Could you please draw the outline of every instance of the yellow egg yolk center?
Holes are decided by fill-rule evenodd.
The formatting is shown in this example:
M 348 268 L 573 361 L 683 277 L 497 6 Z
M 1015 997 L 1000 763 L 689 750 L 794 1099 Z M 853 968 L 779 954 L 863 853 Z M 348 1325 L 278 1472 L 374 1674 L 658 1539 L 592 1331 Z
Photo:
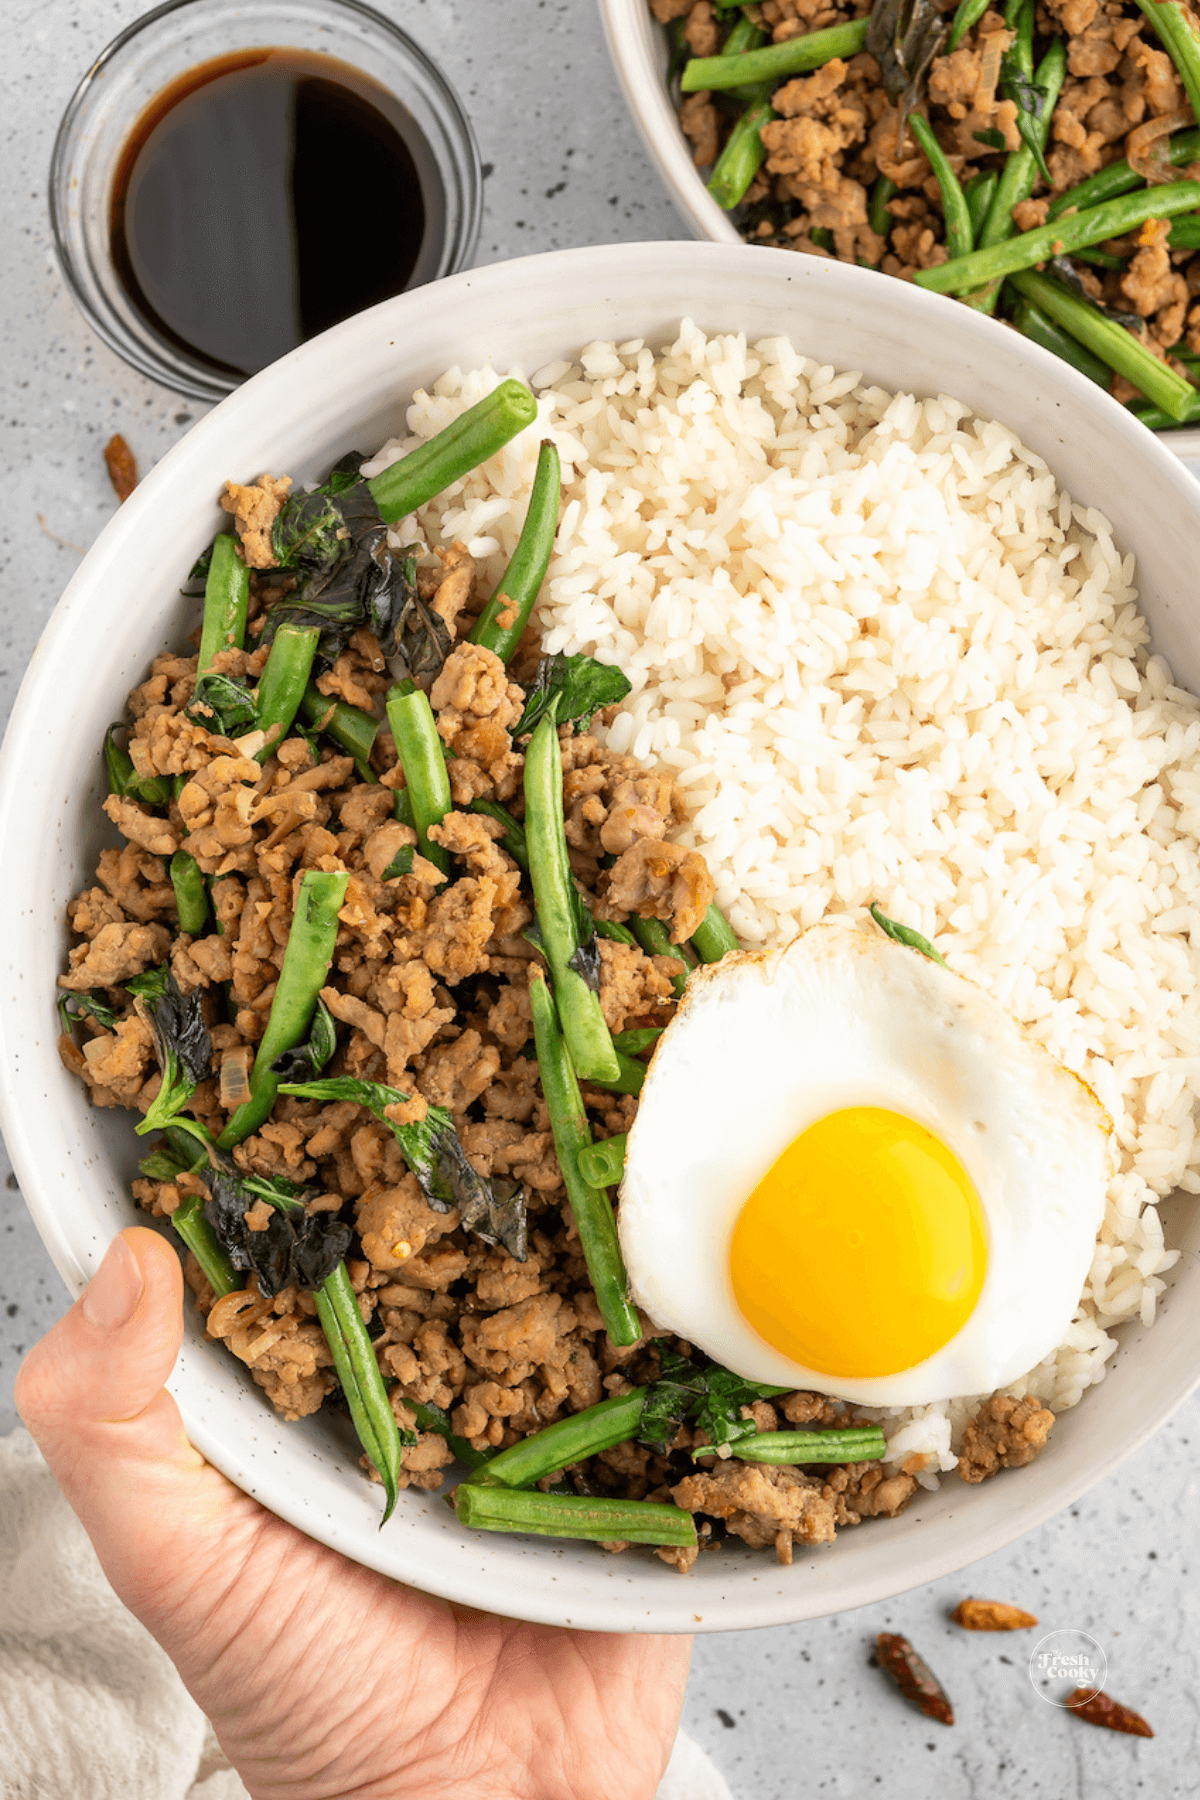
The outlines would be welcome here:
M 987 1252 L 982 1209 L 975 1187 L 959 1161 L 932 1132 L 903 1115 L 877 1107 L 852 1107 L 826 1115 L 797 1136 L 754 1189 L 736 1222 L 730 1249 L 731 1278 L 737 1303 L 748 1322 L 773 1348 L 816 1372 L 836 1377 L 870 1378 L 913 1368 L 943 1346 L 962 1328 L 976 1304 L 986 1272 Z

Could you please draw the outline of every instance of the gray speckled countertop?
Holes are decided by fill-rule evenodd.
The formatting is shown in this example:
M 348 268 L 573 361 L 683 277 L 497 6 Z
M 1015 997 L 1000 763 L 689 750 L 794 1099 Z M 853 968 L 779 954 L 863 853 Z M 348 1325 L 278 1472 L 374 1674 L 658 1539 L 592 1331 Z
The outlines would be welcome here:
M 810 1624 L 698 1640 L 684 1723 L 723 1769 L 738 1800 L 785 1800 L 811 1795 L 1111 1800 L 1200 1793 L 1200 1584 L 1196 1584 L 1200 1398 L 1193 1399 L 1134 1461 L 1032 1535 L 956 1576 L 882 1605 Z M 115 505 L 99 452 L 114 430 L 124 433 L 145 471 L 204 409 L 139 378 L 90 333 L 64 289 L 50 246 L 43 192 L 56 121 L 90 58 L 144 8 L 126 0 L 11 0 L 6 12 L 5 180 L 0 193 L 5 248 L 0 332 L 6 505 L 0 518 L 0 707 L 5 718 L 40 630 L 60 591 Z M 480 263 L 555 247 L 687 235 L 626 116 L 590 0 L 375 0 L 440 60 L 473 117 L 488 175 Z M 0 1433 L 13 1426 L 12 1380 L 23 1352 L 66 1307 L 66 1294 L 35 1233 L 4 1161 L 0 1233 Z M 1089 1632 L 1109 1658 L 1108 1691 L 1147 1712 L 1158 1735 L 1149 1742 L 1095 1730 L 1042 1701 L 1029 1685 L 1029 1650 L 1043 1632 L 1067 1628 Z M 953 1695 L 959 1722 L 949 1731 L 908 1710 L 867 1660 L 874 1632 L 899 1629 L 916 1641 Z M 964 1634 L 948 1622 L 948 1610 L 967 1592 L 1013 1601 L 1039 1614 L 1040 1630 L 1019 1635 Z

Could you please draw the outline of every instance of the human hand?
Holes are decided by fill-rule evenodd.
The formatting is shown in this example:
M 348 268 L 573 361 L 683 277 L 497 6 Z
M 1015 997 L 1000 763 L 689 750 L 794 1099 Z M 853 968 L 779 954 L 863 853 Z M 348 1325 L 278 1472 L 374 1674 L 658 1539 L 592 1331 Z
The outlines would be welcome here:
M 17 1381 L 17 1406 L 92 1541 L 113 1589 L 169 1654 L 255 1800 L 583 1800 L 650 1800 L 668 1758 L 682 1704 L 690 1650 L 689 1639 L 590 1633 L 518 1623 L 431 1598 L 347 1560 L 271 1515 L 207 1464 L 186 1438 L 178 1407 L 164 1388 L 182 1338 L 182 1276 L 172 1247 L 148 1229 L 133 1228 L 117 1238 L 84 1296 L 28 1355 Z

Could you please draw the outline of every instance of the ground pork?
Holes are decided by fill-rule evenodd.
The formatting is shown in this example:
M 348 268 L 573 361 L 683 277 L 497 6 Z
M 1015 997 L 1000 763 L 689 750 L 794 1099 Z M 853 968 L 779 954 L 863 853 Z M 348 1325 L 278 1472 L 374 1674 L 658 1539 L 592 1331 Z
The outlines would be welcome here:
M 227 481 L 220 500 L 221 508 L 234 515 L 243 560 L 252 569 L 265 569 L 278 566 L 271 540 L 271 528 L 291 488 L 291 477 L 274 477 L 265 473 L 254 483 L 244 486 Z
M 1008 1467 L 1022 1467 L 1032 1461 L 1044 1447 L 1054 1422 L 1053 1414 L 1028 1397 L 1018 1400 L 1002 1395 L 994 1395 L 984 1403 L 966 1428 L 958 1469 L 959 1476 L 968 1483 L 977 1483 Z

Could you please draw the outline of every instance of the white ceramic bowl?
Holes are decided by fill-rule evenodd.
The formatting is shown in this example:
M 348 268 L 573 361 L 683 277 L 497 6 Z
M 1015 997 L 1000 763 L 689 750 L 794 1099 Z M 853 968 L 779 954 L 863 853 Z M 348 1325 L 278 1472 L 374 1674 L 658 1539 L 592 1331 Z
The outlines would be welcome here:
M 670 55 L 665 30 L 653 19 L 647 0 L 598 0 L 612 61 L 633 120 L 675 203 L 698 237 L 721 243 L 739 243 L 743 240 L 728 216 L 711 197 L 693 161 L 692 148 L 680 129 L 677 111 L 666 81 Z M 1163 442 L 1181 459 L 1200 458 L 1200 427 L 1188 426 L 1160 433 Z
M 81 1291 L 114 1233 L 137 1217 L 126 1187 L 140 1150 L 125 1112 L 94 1110 L 56 1058 L 55 980 L 66 954 L 65 906 L 93 870 L 98 842 L 102 733 L 157 650 L 182 643 L 195 609 L 178 595 L 181 579 L 220 521 L 215 498 L 224 479 L 269 469 L 312 478 L 352 446 L 368 450 L 401 426 L 410 392 L 456 362 L 528 373 L 598 337 L 668 339 L 683 313 L 707 328 L 789 336 L 807 353 L 895 388 L 948 392 L 1015 427 L 1079 500 L 1104 508 L 1138 561 L 1155 640 L 1184 682 L 1200 683 L 1200 631 L 1188 593 L 1200 515 L 1200 491 L 1169 453 L 1106 395 L 1055 358 L 950 301 L 834 262 L 739 246 L 668 242 L 567 251 L 465 273 L 385 304 L 308 343 L 231 394 L 162 460 L 105 529 L 62 597 L 25 677 L 0 761 L 0 940 L 5 954 L 0 1025 L 1 1121 L 23 1192 L 50 1253 L 73 1293 Z M 305 1531 L 385 1573 L 452 1599 L 535 1620 L 606 1629 L 693 1631 L 772 1625 L 856 1606 L 937 1577 L 1003 1545 L 1072 1501 L 1152 1432 L 1199 1379 L 1200 1215 L 1170 1215 L 1169 1237 L 1186 1248 L 1151 1334 L 1127 1329 L 1106 1381 L 1060 1422 L 1046 1452 L 1032 1467 L 971 1490 L 951 1479 L 896 1520 L 852 1531 L 788 1569 L 730 1543 L 684 1578 L 646 1554 L 604 1555 L 592 1546 L 464 1531 L 440 1497 L 409 1491 L 381 1533 L 379 1497 L 328 1420 L 283 1424 L 233 1358 L 205 1342 L 192 1315 L 173 1385 L 194 1443 L 238 1484 Z

